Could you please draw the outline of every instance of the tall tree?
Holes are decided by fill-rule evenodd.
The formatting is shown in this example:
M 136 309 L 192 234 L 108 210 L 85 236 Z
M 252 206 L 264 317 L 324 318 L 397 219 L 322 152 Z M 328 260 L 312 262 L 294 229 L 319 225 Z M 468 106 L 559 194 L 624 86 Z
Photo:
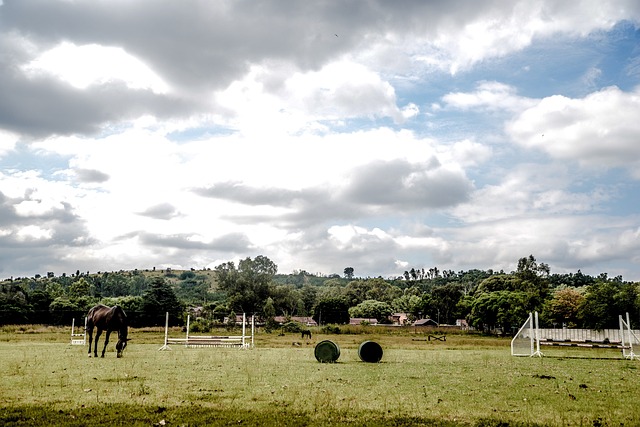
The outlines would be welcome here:
M 147 290 L 143 296 L 142 307 L 145 322 L 150 325 L 162 325 L 165 320 L 165 316 L 168 311 L 171 324 L 182 324 L 183 320 L 184 309 L 182 305 L 178 300 L 174 291 L 170 285 L 166 282 L 164 278 L 160 276 L 155 276 L 151 282 Z
M 580 310 L 584 300 L 583 294 L 574 288 L 563 288 L 555 291 L 552 297 L 545 302 L 542 314 L 543 320 L 559 326 L 565 325 L 569 327 L 577 327 L 580 315 Z
M 314 308 L 313 313 L 313 318 L 319 325 L 328 324 L 348 324 L 350 319 L 349 310 L 349 303 L 343 298 L 337 297 L 327 297 L 329 298 L 324 298 L 319 301 Z
M 389 323 L 389 317 L 393 313 L 393 309 L 388 303 L 375 300 L 366 300 L 356 306 L 349 309 L 349 313 L 351 317 L 370 318 L 375 318 L 380 323 Z
M 277 265 L 267 257 L 260 255 L 254 259 L 248 258 L 241 260 L 236 268 L 233 262 L 224 263 L 216 267 L 217 279 L 219 288 L 227 293 L 229 306 L 231 309 L 246 313 L 262 313 L 265 302 L 270 295 L 270 287 L 277 272 Z
M 354 274 L 354 268 L 352 267 L 346 267 L 344 270 L 344 277 L 350 280 L 353 278 Z
M 276 328 L 277 325 L 275 319 L 276 311 L 274 305 L 273 298 L 267 298 L 263 310 L 265 321 L 265 331 L 269 333 Z

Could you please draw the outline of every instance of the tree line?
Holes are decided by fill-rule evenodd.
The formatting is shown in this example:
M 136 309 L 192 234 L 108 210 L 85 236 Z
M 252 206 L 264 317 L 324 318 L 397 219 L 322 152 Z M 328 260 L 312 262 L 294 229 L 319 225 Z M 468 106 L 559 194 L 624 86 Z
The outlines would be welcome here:
M 388 323 L 391 313 L 407 313 L 409 321 L 428 317 L 440 324 L 454 324 L 461 318 L 478 330 L 512 333 L 532 311 L 538 311 L 543 325 L 547 327 L 573 327 L 598 329 L 618 327 L 618 315 L 628 312 L 635 326 L 640 325 L 640 284 L 623 280 L 621 276 L 611 278 L 605 273 L 595 277 L 581 273 L 552 274 L 547 264 L 538 262 L 533 255 L 519 259 L 516 270 L 511 272 L 472 269 L 465 271 L 413 268 L 396 278 L 356 278 L 352 267 L 346 267 L 343 275 L 322 276 L 301 270 L 279 275 L 277 265 L 267 257 L 261 256 L 223 263 L 211 270 L 191 270 L 176 272 L 169 270 L 107 272 L 94 274 L 76 272 L 72 275 L 11 279 L 0 282 L 0 324 L 21 323 L 69 324 L 71 317 L 81 318 L 89 308 L 97 303 L 123 306 L 134 326 L 163 325 L 165 312 L 170 312 L 172 324 L 181 324 L 189 309 L 197 311 L 198 325 L 222 324 L 238 313 L 256 314 L 269 325 L 274 316 L 311 316 L 320 324 L 345 324 L 352 318 L 376 319 L 380 323 Z

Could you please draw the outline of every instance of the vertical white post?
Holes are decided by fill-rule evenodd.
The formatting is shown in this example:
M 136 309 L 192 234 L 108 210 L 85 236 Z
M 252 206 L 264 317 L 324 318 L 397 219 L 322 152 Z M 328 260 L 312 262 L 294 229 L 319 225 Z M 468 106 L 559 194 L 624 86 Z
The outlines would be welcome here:
M 242 348 L 246 347 L 245 346 L 246 320 L 246 315 L 243 311 L 242 320 Z
M 186 340 L 185 344 L 187 344 L 189 339 L 190 323 L 190 316 L 189 314 L 187 318 L 186 335 Z
M 528 322 L 529 326 L 530 346 L 530 355 L 533 356 L 535 351 L 534 348 L 535 337 L 535 333 L 533 317 L 533 313 L 531 312 L 530 311 Z
M 626 345 L 625 335 L 623 318 L 622 315 L 619 315 L 619 320 L 620 338 L 622 349 L 623 357 L 626 357 L 625 347 Z
M 626 324 L 627 328 L 629 331 L 629 351 L 630 349 L 629 355 L 631 359 L 633 359 L 635 355 L 633 349 L 633 341 L 631 335 L 631 330 L 629 314 L 630 313 L 626 312 Z
M 165 332 L 164 345 L 158 350 L 171 350 L 171 349 L 168 345 L 168 328 L 169 318 L 169 314 L 170 313 L 166 312 L 165 328 Z
M 170 313 L 166 312 L 165 327 L 165 332 L 164 345 L 167 346 L 168 344 L 168 328 L 169 318 L 169 314 Z
M 71 339 L 70 343 L 73 345 L 75 340 L 74 336 L 75 332 L 74 330 L 75 324 L 75 318 L 72 318 L 72 324 L 71 335 Z
M 540 350 L 540 337 L 539 326 L 538 313 L 536 310 L 535 315 L 535 333 L 536 349 L 534 355 L 541 357 L 543 356 L 543 355 Z
M 251 327 L 251 348 L 254 348 L 254 342 L 255 324 L 255 315 L 252 315 L 251 322 L 252 322 Z
M 85 321 L 83 337 L 83 345 L 86 345 L 86 341 L 87 327 L 87 323 L 88 319 L 85 315 Z
M 628 340 L 629 352 L 625 356 L 625 358 L 633 360 L 636 359 L 640 359 L 639 355 L 636 355 L 633 348 L 633 344 L 634 340 L 638 342 L 638 338 L 632 330 L 630 320 L 629 314 L 627 311 L 626 316 L 626 328 L 628 332 Z M 620 316 L 621 324 L 622 322 L 622 316 Z M 624 354 L 624 348 L 623 350 L 623 356 Z M 624 341 L 623 344 L 624 347 Z

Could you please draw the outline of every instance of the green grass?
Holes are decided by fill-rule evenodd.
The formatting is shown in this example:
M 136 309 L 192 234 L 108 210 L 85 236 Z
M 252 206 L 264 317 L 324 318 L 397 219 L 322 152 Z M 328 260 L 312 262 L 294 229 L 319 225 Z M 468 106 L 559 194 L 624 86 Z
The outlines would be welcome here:
M 412 334 L 314 335 L 313 341 L 302 341 L 298 335 L 257 335 L 254 350 L 222 349 L 186 349 L 174 345 L 172 351 L 157 351 L 163 341 L 163 331 L 159 329 L 132 330 L 132 339 L 122 359 L 116 359 L 112 343 L 105 359 L 87 358 L 86 347 L 68 345 L 68 331 L 34 327 L 31 332 L 6 329 L 0 330 L 0 356 L 3 372 L 0 382 L 0 425 L 85 425 L 90 424 L 131 425 L 238 425 L 325 426 L 329 425 L 378 426 L 508 426 L 621 426 L 640 425 L 640 407 L 636 404 L 640 384 L 640 362 L 621 360 L 619 353 L 605 350 L 566 351 L 540 359 L 510 357 L 508 340 L 460 335 L 447 336 L 447 342 L 423 341 L 424 336 Z M 313 356 L 314 344 L 323 339 L 331 339 L 340 346 L 341 356 L 337 364 L 319 364 Z M 358 345 L 367 338 L 379 342 L 385 351 L 381 364 L 365 364 L 357 356 Z M 603 356 L 615 359 L 573 359 L 566 355 Z M 176 328 L 171 336 L 181 336 Z

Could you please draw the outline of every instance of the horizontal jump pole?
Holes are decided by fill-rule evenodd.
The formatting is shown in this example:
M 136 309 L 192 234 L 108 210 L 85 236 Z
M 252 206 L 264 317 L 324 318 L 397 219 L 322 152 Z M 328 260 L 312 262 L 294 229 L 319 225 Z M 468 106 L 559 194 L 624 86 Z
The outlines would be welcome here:
M 218 340 L 234 340 L 238 339 L 242 340 L 243 336 L 205 336 L 193 335 L 189 335 L 189 337 L 187 338 L 181 338 L 184 339 L 199 339 Z
M 190 316 L 187 317 L 187 321 L 186 334 L 185 338 L 168 338 L 168 332 L 169 328 L 168 324 L 169 320 L 169 314 L 167 311 L 165 323 L 165 336 L 164 345 L 158 350 L 171 350 L 169 344 L 183 345 L 187 348 L 202 347 L 252 348 L 254 344 L 254 331 L 255 325 L 252 315 L 250 342 L 247 342 L 246 327 L 246 318 L 243 313 L 242 335 L 236 336 L 211 336 L 189 335 L 190 325 Z
M 610 344 L 601 344 L 578 342 L 558 342 L 540 341 L 541 345 L 553 346 L 570 347 L 597 348 L 607 348 L 624 349 L 628 349 L 631 347 L 622 345 Z
M 245 345 L 241 340 L 217 340 L 197 339 L 193 339 L 169 339 L 167 343 L 174 344 L 188 345 L 195 344 L 205 344 L 209 343 L 214 344 L 239 345 Z

